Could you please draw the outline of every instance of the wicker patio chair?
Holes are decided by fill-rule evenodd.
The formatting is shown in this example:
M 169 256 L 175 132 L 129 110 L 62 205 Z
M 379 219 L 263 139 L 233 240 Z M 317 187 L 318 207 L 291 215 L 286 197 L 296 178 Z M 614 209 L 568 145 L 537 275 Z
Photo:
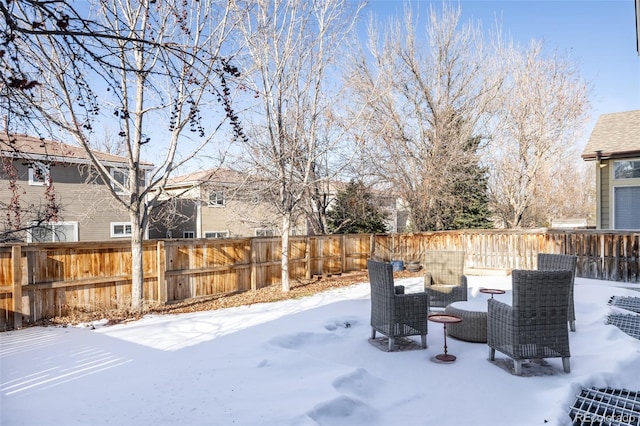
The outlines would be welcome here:
M 467 277 L 463 274 L 465 255 L 465 251 L 425 251 L 423 258 L 423 265 L 426 271 L 424 282 L 425 291 L 430 295 L 430 307 L 444 307 L 456 301 L 467 301 Z
M 496 350 L 515 360 L 515 374 L 522 375 L 522 361 L 526 359 L 536 359 L 556 357 L 562 357 L 564 373 L 570 373 L 570 355 L 568 331 L 566 321 L 572 273 L 567 270 L 554 271 L 514 270 L 512 274 L 512 307 L 493 298 L 488 300 L 487 327 L 487 343 L 490 348 L 489 359 L 494 361 Z
M 425 293 L 404 294 L 404 288 L 400 286 L 394 286 L 392 264 L 368 260 L 368 269 L 371 291 L 371 338 L 375 339 L 377 331 L 389 338 L 389 351 L 394 350 L 395 338 L 416 335 L 421 335 L 422 348 L 427 348 L 427 318 L 429 310 L 429 296 Z
M 577 260 L 577 256 L 571 255 L 539 253 L 537 259 L 538 270 L 569 270 L 573 274 L 571 283 L 569 300 L 567 321 L 569 322 L 570 330 L 576 332 L 575 321 L 574 296 L 574 283 L 576 271 Z

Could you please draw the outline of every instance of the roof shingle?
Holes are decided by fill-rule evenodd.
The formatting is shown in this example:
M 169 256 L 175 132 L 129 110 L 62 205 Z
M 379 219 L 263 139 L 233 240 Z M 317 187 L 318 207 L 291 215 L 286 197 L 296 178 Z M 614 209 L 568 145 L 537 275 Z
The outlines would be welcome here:
M 605 114 L 600 116 L 593 130 L 582 154 L 583 160 L 597 160 L 599 151 L 601 159 L 614 158 L 620 158 L 636 156 L 640 156 L 640 110 L 633 110 L 633 111 Z
M 73 163 L 87 163 L 89 158 L 84 148 L 59 142 L 26 135 L 0 133 L 0 152 L 4 155 L 21 158 L 38 157 L 47 157 L 57 161 Z M 98 151 L 92 151 L 98 160 L 113 163 L 128 164 L 129 158 Z M 147 162 L 139 162 L 144 166 L 151 166 L 154 164 Z

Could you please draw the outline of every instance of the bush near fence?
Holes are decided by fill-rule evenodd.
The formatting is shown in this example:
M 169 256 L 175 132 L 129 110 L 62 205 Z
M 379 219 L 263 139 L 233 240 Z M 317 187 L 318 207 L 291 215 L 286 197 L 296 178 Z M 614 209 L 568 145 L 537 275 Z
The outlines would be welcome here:
M 581 277 L 635 283 L 640 283 L 640 233 L 612 231 L 539 229 L 535 230 L 479 230 L 449 231 L 413 234 L 362 234 L 290 237 L 289 274 L 291 279 L 304 279 L 364 270 L 368 259 L 418 261 L 426 250 L 464 250 L 466 254 L 465 266 L 468 270 L 535 269 L 537 252 L 572 254 L 578 255 L 577 275 Z M 95 311 L 129 308 L 131 295 L 131 256 L 129 242 L 121 242 L 11 245 L 0 246 L 0 330 L 20 327 L 24 324 L 67 314 L 71 310 Z M 280 238 L 251 238 L 148 241 L 144 243 L 144 299 L 146 304 L 163 304 L 197 298 L 226 295 L 281 284 Z

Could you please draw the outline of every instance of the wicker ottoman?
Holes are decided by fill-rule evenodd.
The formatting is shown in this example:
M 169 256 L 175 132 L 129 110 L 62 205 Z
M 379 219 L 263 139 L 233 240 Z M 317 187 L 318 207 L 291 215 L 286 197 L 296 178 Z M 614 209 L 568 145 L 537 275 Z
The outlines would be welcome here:
M 476 342 L 487 343 L 487 299 L 483 300 L 461 301 L 450 304 L 445 309 L 445 313 L 463 318 L 462 323 L 450 324 L 447 326 L 448 335 L 455 338 L 471 342 Z

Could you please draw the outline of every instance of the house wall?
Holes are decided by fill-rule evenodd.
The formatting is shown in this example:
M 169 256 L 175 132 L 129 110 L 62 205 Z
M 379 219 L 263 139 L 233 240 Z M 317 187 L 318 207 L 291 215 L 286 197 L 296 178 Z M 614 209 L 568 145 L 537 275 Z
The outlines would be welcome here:
M 161 207 L 155 216 L 149 230 L 149 238 L 166 238 L 169 230 L 172 238 L 183 238 L 183 231 L 193 231 L 196 238 L 204 238 L 207 232 L 216 232 L 225 233 L 229 237 L 250 237 L 256 235 L 256 229 L 268 229 L 276 231 L 276 236 L 281 224 L 281 218 L 274 213 L 273 209 L 268 203 L 257 201 L 252 197 L 240 194 L 230 195 L 231 191 L 225 192 L 225 201 L 223 206 L 212 206 L 207 202 L 209 190 L 200 188 L 193 188 L 185 192 L 185 188 L 176 188 L 167 189 L 167 193 L 184 198 L 177 200 L 176 208 L 182 218 L 176 218 L 173 222 L 159 219 L 164 215 L 160 211 L 166 211 L 167 207 Z M 298 223 L 297 228 L 301 228 L 301 232 L 305 233 L 306 229 Z
M 59 220 L 66 222 L 78 222 L 78 237 L 79 241 L 111 240 L 110 222 L 129 222 L 129 216 L 125 209 L 120 206 L 112 196 L 102 179 L 95 179 L 90 183 L 86 182 L 89 175 L 88 166 L 73 164 L 56 164 L 50 166 L 49 171 L 54 190 L 55 202 L 59 209 Z M 46 186 L 35 186 L 29 184 L 29 166 L 19 159 L 12 161 L 13 167 L 17 170 L 20 205 L 24 207 L 33 205 L 34 211 L 48 203 L 45 197 Z M 13 194 L 9 189 L 9 178 L 7 173 L 3 168 L 0 172 L 0 199 L 6 202 L 12 198 Z M 25 218 L 26 223 L 34 218 Z
M 276 231 L 281 227 L 281 218 L 277 216 L 269 205 L 263 202 L 256 202 L 249 200 L 243 200 L 233 199 L 226 201 L 224 206 L 209 206 L 206 202 L 202 204 L 201 210 L 202 222 L 202 237 L 207 232 L 223 232 L 228 231 L 230 237 L 256 236 L 256 229 L 270 229 Z

